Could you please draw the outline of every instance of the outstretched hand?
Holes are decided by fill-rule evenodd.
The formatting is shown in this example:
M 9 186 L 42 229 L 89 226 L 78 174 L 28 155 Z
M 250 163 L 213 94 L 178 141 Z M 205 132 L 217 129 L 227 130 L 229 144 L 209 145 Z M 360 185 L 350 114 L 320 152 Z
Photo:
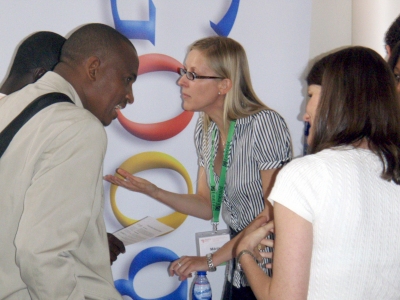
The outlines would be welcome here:
M 118 260 L 117 259 L 117 256 L 122 253 L 125 253 L 125 247 L 122 241 L 121 241 L 112 234 L 111 233 L 107 233 L 108 242 L 110 255 L 110 264 L 112 265 L 114 261 Z
M 116 185 L 123 187 L 135 192 L 139 192 L 147 195 L 154 198 L 158 190 L 158 187 L 150 182 L 140 177 L 134 176 L 125 170 L 120 168 L 115 171 L 121 176 L 108 175 L 104 176 L 104 180 Z

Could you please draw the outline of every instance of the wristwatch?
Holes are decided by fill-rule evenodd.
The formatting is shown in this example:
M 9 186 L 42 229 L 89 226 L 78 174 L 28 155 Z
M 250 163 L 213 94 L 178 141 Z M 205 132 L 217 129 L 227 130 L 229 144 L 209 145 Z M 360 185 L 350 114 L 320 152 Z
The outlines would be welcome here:
M 212 257 L 213 255 L 212 253 L 208 253 L 207 255 L 206 253 L 207 262 L 209 270 L 208 271 L 212 272 L 216 271 L 216 267 L 214 265 L 212 261 Z

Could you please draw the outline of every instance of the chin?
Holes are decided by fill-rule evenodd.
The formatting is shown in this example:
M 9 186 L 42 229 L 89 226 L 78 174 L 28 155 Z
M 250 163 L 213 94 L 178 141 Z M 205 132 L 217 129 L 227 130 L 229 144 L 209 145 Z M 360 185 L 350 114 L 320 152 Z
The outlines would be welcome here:
M 109 120 L 100 120 L 103 126 L 105 127 L 109 125 L 110 125 L 113 120 L 113 119 Z
M 182 106 L 183 110 L 188 111 L 195 111 L 195 110 L 191 108 L 191 106 L 184 102 Z

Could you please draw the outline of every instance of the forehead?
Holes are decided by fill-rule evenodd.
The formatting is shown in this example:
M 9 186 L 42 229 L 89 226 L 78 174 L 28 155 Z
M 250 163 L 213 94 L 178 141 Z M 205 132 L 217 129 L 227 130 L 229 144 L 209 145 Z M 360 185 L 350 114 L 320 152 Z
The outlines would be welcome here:
M 311 84 L 313 85 L 308 86 L 308 91 L 311 93 L 319 93 L 321 90 L 321 85 Z
M 189 52 L 186 57 L 185 64 L 187 69 L 194 71 L 211 70 L 211 69 L 208 64 L 208 61 L 206 57 L 201 51 L 195 49 L 190 51 Z
M 133 73 L 137 74 L 137 72 L 139 64 L 139 60 L 136 52 L 133 46 L 126 43 L 121 43 L 117 49 L 117 50 L 113 52 L 110 56 L 110 62 L 115 65 L 118 69 L 124 70 L 126 72 Z

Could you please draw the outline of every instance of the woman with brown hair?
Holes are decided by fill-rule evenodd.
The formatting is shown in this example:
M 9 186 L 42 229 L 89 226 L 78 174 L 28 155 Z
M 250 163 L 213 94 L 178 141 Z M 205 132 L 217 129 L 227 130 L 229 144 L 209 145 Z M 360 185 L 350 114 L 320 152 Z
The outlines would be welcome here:
M 243 238 L 237 247 L 238 263 L 244 270 L 257 299 L 400 299 L 400 230 L 400 106 L 395 87 L 395 80 L 386 62 L 373 50 L 361 47 L 352 47 L 330 54 L 322 78 L 321 95 L 308 104 L 304 120 L 311 122 L 309 155 L 295 160 L 283 168 L 279 174 L 269 198 L 274 207 L 274 223 L 270 222 Z M 259 243 L 271 246 L 271 242 L 264 238 L 274 226 L 275 240 L 273 263 L 273 277 L 269 278 L 262 273 L 255 262 L 252 250 Z

